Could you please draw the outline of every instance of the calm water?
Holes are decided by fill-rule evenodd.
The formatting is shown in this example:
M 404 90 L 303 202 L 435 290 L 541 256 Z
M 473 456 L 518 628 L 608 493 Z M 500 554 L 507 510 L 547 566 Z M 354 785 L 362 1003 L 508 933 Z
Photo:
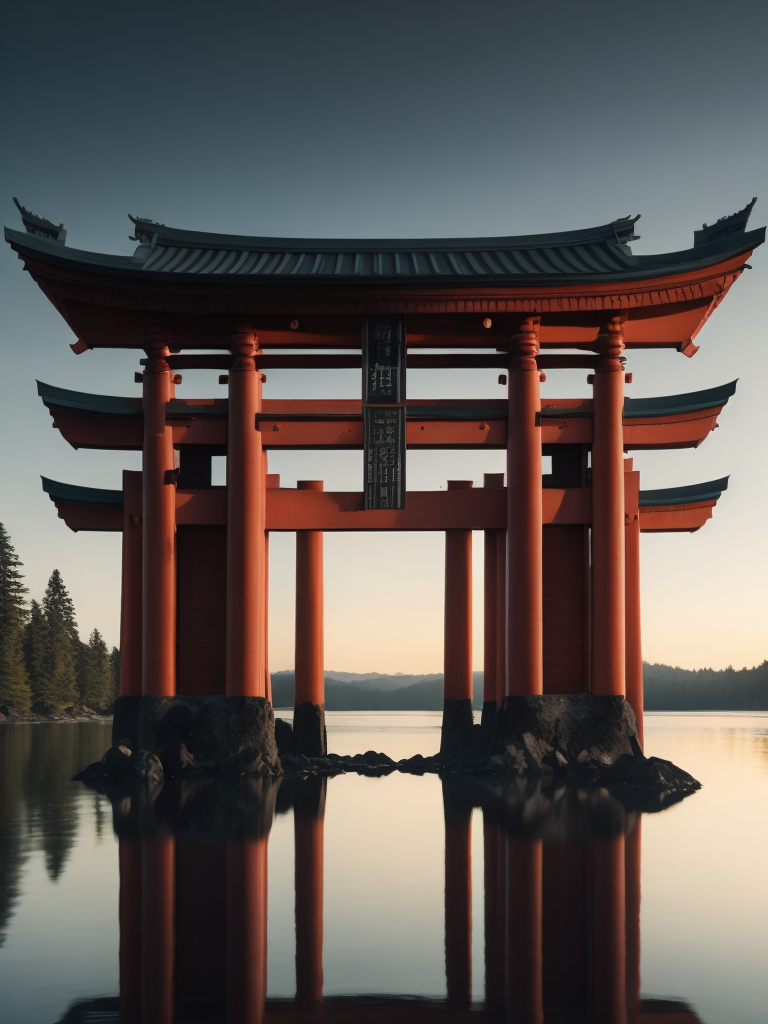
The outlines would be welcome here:
M 768 715 L 648 715 L 647 751 L 674 760 L 702 781 L 703 791 L 662 813 L 637 818 L 603 795 L 590 801 L 563 791 L 554 800 L 514 786 L 443 785 L 437 776 L 341 777 L 264 786 L 165 788 L 156 801 L 116 805 L 67 779 L 109 746 L 109 725 L 0 726 L 0 1022 L 50 1024 L 60 1021 L 298 1021 L 317 1012 L 348 1021 L 505 1019 L 521 1021 L 743 1024 L 768 1020 Z M 328 719 L 329 746 L 340 754 L 382 749 L 395 758 L 437 749 L 440 719 L 437 713 L 330 713 Z

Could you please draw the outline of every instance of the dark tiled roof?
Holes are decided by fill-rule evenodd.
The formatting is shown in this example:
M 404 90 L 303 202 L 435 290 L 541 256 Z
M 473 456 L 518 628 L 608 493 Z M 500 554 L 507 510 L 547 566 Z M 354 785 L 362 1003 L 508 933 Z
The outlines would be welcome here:
M 623 414 L 626 419 L 650 418 L 688 413 L 724 406 L 735 392 L 738 380 L 724 385 L 687 394 L 646 398 L 625 398 Z M 591 403 L 570 408 L 559 406 L 542 406 L 541 418 L 580 418 L 591 417 L 595 414 Z
M 61 501 L 81 507 L 100 508 L 111 508 L 122 507 L 124 503 L 123 490 L 112 490 L 77 486 L 41 477 L 43 490 L 54 501 Z
M 729 476 L 715 480 L 686 486 L 649 490 L 639 490 L 639 507 L 679 505 L 719 499 L 723 491 L 727 490 Z
M 141 276 L 195 277 L 209 279 L 341 281 L 468 283 L 496 283 L 521 284 L 527 281 L 573 281 L 634 279 L 711 265 L 724 257 L 748 251 L 764 241 L 765 229 L 744 233 L 751 206 L 710 228 L 697 232 L 694 248 L 675 253 L 650 256 L 633 256 L 628 243 L 635 239 L 634 226 L 638 218 L 622 218 L 596 228 L 527 236 L 417 239 L 317 239 L 224 235 L 171 228 L 147 219 L 132 217 L 138 246 L 132 258 L 79 251 L 37 235 L 33 237 L 6 228 L 5 237 L 18 251 L 32 250 L 55 261 Z

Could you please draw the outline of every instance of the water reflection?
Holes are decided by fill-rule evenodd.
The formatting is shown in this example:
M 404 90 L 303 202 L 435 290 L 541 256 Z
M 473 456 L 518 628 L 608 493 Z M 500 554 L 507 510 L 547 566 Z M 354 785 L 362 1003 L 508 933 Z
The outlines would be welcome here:
M 311 777 L 305 780 L 208 782 L 164 786 L 154 801 L 142 793 L 113 803 L 113 819 L 120 857 L 120 999 L 87 1001 L 72 1007 L 63 1020 L 118 1020 L 124 1024 L 169 1024 L 188 1021 L 251 1024 L 309 1021 L 321 1014 L 326 1021 L 446 1021 L 504 1020 L 521 1024 L 694 1024 L 699 1018 L 681 1002 L 640 1000 L 640 819 L 607 793 L 459 778 L 442 780 L 445 832 L 445 1001 L 405 996 L 323 998 L 323 834 L 327 788 L 335 782 Z M 267 841 L 275 813 L 293 813 L 295 853 L 296 996 L 291 999 L 266 999 L 267 897 Z M 485 992 L 472 994 L 471 818 L 478 807 L 483 816 Z

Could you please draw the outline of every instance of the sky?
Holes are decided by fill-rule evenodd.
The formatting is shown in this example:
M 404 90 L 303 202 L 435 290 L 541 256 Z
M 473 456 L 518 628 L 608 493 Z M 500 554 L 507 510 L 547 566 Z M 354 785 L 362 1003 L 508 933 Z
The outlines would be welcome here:
M 690 248 L 694 230 L 759 198 L 749 226 L 768 222 L 766 101 L 768 5 L 750 0 L 645 0 L 641 3 L 473 0 L 211 2 L 70 0 L 66 3 L 5 1 L 3 20 L 0 204 L 5 225 L 22 227 L 11 198 L 66 228 L 73 248 L 131 254 L 129 212 L 176 227 L 230 233 L 317 237 L 457 237 L 538 233 L 587 227 L 639 212 L 637 254 Z M 755 665 L 768 657 L 768 550 L 763 519 L 768 493 L 764 451 L 764 394 L 768 378 L 762 298 L 766 290 L 768 255 L 760 250 L 696 341 L 702 347 L 692 361 L 674 352 L 628 353 L 632 397 L 688 392 L 739 378 L 738 390 L 720 418 L 721 427 L 697 450 L 634 454 L 644 489 L 732 476 L 708 525 L 696 534 L 645 536 L 642 546 L 644 657 L 689 668 Z M 119 488 L 122 470 L 139 468 L 139 454 L 74 451 L 61 439 L 36 394 L 35 379 L 74 390 L 138 396 L 138 353 L 97 351 L 74 357 L 69 329 L 5 245 L 0 252 L 0 515 L 24 564 L 31 597 L 40 598 L 53 567 L 60 569 L 75 601 L 81 633 L 100 628 L 109 643 L 118 643 L 120 537 L 112 534 L 71 533 L 40 488 L 39 475 L 90 486 Z M 443 536 L 439 534 L 326 535 L 326 668 L 362 672 L 438 672 L 442 670 Z M 294 537 L 284 533 L 270 538 L 270 659 L 273 670 L 293 667 Z M 304 478 L 323 478 L 327 489 L 361 490 L 362 453 L 273 454 L 269 465 L 287 487 Z M 412 453 L 408 457 L 408 488 L 430 489 L 504 468 L 504 453 Z M 264 397 L 359 397 L 359 371 L 269 372 Z M 409 371 L 408 397 L 503 397 L 494 371 Z M 389 638 L 371 643 L 365 594 L 368 567 L 385 546 L 396 568 L 383 595 L 392 609 Z M 590 395 L 583 370 L 549 372 L 543 394 L 562 397 Z M 475 668 L 482 668 L 482 536 L 475 534 Z M 178 397 L 223 395 L 215 373 L 185 372 Z

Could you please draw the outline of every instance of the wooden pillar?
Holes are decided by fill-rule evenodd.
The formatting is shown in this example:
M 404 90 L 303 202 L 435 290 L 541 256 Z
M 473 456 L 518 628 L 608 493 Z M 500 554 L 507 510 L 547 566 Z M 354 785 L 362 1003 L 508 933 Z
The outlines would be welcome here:
M 507 632 L 507 692 L 512 695 L 535 695 L 543 693 L 543 596 L 542 573 L 542 492 L 541 435 L 537 417 L 540 411 L 540 377 L 536 361 L 539 350 L 538 333 L 539 319 L 532 317 L 523 322 L 519 333 L 512 338 L 509 380 L 509 417 L 507 467 L 508 503 L 507 531 L 508 583 Z
M 593 1010 L 595 1024 L 624 1024 L 626 1017 L 625 993 L 626 985 L 625 878 L 625 846 L 623 833 L 615 836 L 598 836 L 593 841 L 592 905 L 593 909 Z
M 628 1024 L 636 1024 L 640 1013 L 641 965 L 641 937 L 640 922 L 641 900 L 641 826 L 642 816 L 638 814 L 633 827 L 625 838 L 625 867 L 626 995 Z
M 507 530 L 497 530 L 496 535 L 496 555 L 497 559 L 496 580 L 496 700 L 497 708 L 501 708 L 507 689 L 507 584 L 506 580 L 507 572 Z
M 441 743 L 441 751 L 446 752 L 462 742 L 473 723 L 472 710 L 473 685 L 472 668 L 472 530 L 452 529 L 445 532 L 444 647 L 444 704 Z M 471 489 L 473 481 L 448 481 L 448 490 Z
M 319 1007 L 323 1000 L 323 903 L 324 881 L 324 825 L 326 778 L 306 780 L 307 791 L 294 805 L 296 959 L 296 999 L 301 1008 Z
M 171 429 L 166 423 L 166 406 L 172 395 L 172 375 L 166 358 L 169 354 L 167 334 L 159 329 L 151 332 L 146 339 L 145 351 L 148 357 L 143 375 L 143 402 L 144 424 L 143 449 L 143 620 L 142 693 L 150 695 L 170 696 L 175 694 L 176 627 L 175 528 L 175 503 L 174 454 Z
M 141 1024 L 141 1004 L 142 992 L 141 973 L 142 951 L 142 918 L 141 846 L 137 839 L 119 838 L 119 931 L 120 1015 L 121 1024 Z
M 142 606 L 143 602 L 142 585 L 142 474 L 138 472 L 123 471 L 124 513 L 123 518 L 120 647 L 120 669 L 119 696 L 140 696 L 142 692 Z
M 256 839 L 234 841 L 227 843 L 227 932 L 226 999 L 228 1024 L 260 1024 L 264 1020 L 266 992 L 267 914 L 267 835 Z
M 639 473 L 632 471 L 632 459 L 624 460 L 626 485 L 627 507 L 625 530 L 625 651 L 626 697 L 635 714 L 640 747 L 644 748 L 643 675 L 641 632 L 640 552 L 639 477 Z
M 497 530 L 485 530 L 484 535 L 484 653 L 483 716 L 493 712 L 497 706 Z M 489 474 L 484 474 L 484 488 L 504 488 L 504 474 Z
M 324 756 L 327 751 L 324 712 L 324 592 L 323 569 L 323 533 L 319 531 L 296 531 L 296 607 L 295 630 L 295 689 L 293 733 L 296 746 L 305 756 Z M 323 481 L 297 481 L 297 488 L 302 490 L 323 491 Z
M 261 433 L 257 428 L 256 417 L 261 407 L 261 375 L 256 366 L 257 336 L 247 327 L 240 327 L 232 339 L 233 362 L 229 375 L 228 447 L 227 458 L 227 625 L 226 648 L 226 694 L 241 696 L 265 696 L 264 611 L 264 552 L 265 507 Z
M 175 842 L 171 837 L 143 840 L 142 845 L 142 899 L 141 903 L 142 937 L 142 1024 L 172 1024 L 174 1019 L 175 905 Z
M 459 1009 L 469 1009 L 471 1005 L 472 989 L 472 898 L 471 875 L 471 807 L 463 807 L 452 810 L 446 803 L 445 828 L 445 947 L 448 1006 Z
M 508 838 L 506 842 L 506 994 L 507 1020 L 516 1024 L 543 1024 L 542 965 L 542 885 L 543 867 L 542 844 L 540 840 L 525 840 Z
M 624 370 L 621 355 L 624 347 L 621 320 L 617 317 L 610 322 L 599 340 L 601 357 L 594 375 L 594 426 L 592 454 L 592 588 L 593 618 L 592 641 L 592 692 L 597 695 L 625 695 L 625 524 L 623 441 Z

